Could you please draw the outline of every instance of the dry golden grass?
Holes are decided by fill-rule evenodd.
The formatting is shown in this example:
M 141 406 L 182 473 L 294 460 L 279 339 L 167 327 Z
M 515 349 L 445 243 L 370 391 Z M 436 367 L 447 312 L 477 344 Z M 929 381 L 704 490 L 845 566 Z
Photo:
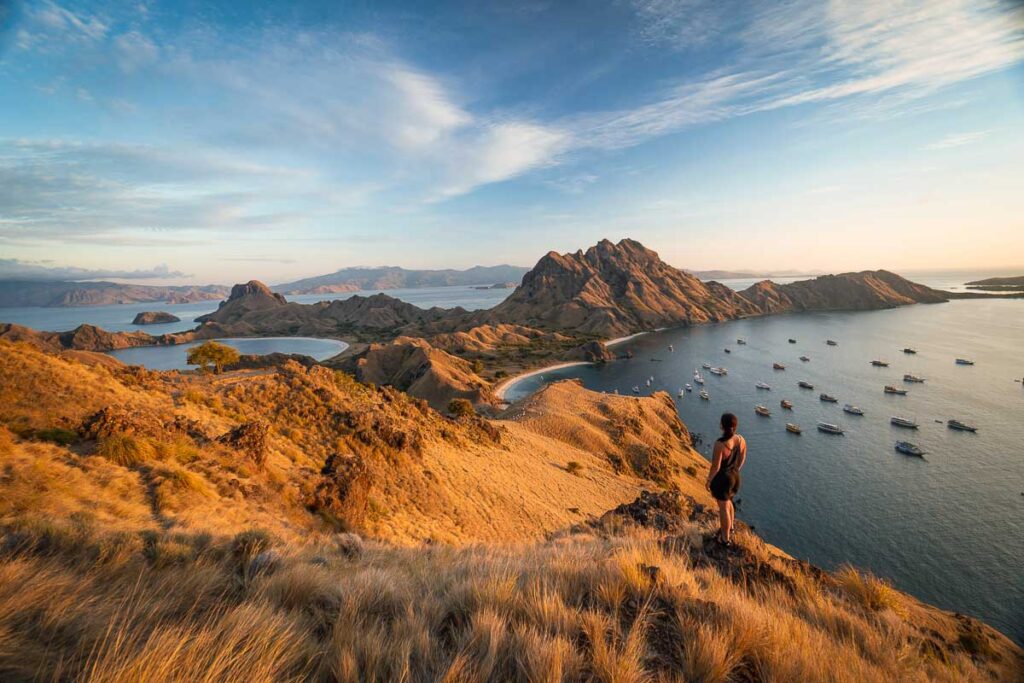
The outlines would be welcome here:
M 920 645 L 920 635 L 909 623 L 865 610 L 845 595 L 808 581 L 797 592 L 743 589 L 708 567 L 694 568 L 686 552 L 668 552 L 649 532 L 607 537 L 584 534 L 531 545 L 403 548 L 367 542 L 357 554 L 322 535 L 304 546 L 275 546 L 267 535 L 251 532 L 234 540 L 164 534 L 137 540 L 93 538 L 94 546 L 120 546 L 119 551 L 85 555 L 80 545 L 33 544 L 31 531 L 22 530 L 22 545 L 0 557 L 0 680 L 67 678 L 106 681 L 168 680 L 517 681 L 734 681 L 912 681 L 1009 680 L 1014 662 L 992 669 L 953 649 L 937 657 Z M 657 576 L 636 569 L 641 565 L 659 567 Z
M 569 534 L 566 529 L 634 498 L 648 482 L 631 472 L 647 442 L 657 462 L 680 465 L 674 485 L 700 502 L 707 495 L 685 468 L 701 473 L 706 465 L 687 445 L 685 430 L 666 401 L 603 397 L 566 384 L 553 387 L 502 420 L 499 442 L 469 421 L 454 422 L 396 392 L 360 385 L 344 374 L 320 368 L 203 376 L 136 372 L 0 345 L 0 415 L 0 680 L 490 681 L 768 681 L 1013 680 L 1020 650 L 993 632 L 921 604 L 875 578 L 846 569 L 834 577 L 810 571 L 743 530 L 740 551 L 725 559 L 704 554 L 701 538 L 711 522 L 698 516 L 666 538 L 614 518 Z M 307 507 L 310 485 L 331 453 L 357 453 L 375 468 L 363 533 L 379 540 L 338 533 Z M 267 454 L 261 463 L 218 438 L 252 419 L 268 422 Z M 79 428 L 84 419 L 105 407 L 122 409 L 139 421 L 94 439 Z M 41 429 L 75 430 L 77 441 L 40 439 Z M 53 389 L 33 400 L 29 386 Z M 633 460 L 617 473 L 613 457 Z

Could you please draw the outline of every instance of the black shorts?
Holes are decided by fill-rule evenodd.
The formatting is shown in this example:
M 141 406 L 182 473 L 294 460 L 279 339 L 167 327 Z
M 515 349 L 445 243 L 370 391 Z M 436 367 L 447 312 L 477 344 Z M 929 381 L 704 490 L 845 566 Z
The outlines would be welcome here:
M 711 481 L 710 489 L 713 496 L 716 500 L 723 501 L 730 500 L 739 491 L 740 485 L 740 477 L 738 472 L 734 470 L 720 470 Z

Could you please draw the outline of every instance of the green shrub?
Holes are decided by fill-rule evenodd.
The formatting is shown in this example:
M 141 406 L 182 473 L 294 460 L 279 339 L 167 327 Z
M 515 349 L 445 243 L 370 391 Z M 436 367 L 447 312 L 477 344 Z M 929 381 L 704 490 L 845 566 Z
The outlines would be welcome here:
M 239 361 L 239 354 L 237 350 L 229 346 L 212 341 L 211 340 L 189 350 L 186 361 L 190 365 L 199 365 L 205 372 L 212 366 L 217 373 L 221 372 L 225 366 L 229 366 Z
M 128 435 L 111 435 L 100 440 L 98 446 L 97 453 L 101 456 L 116 464 L 126 467 L 132 467 L 143 463 L 153 455 L 153 447 L 147 442 Z
M 448 412 L 455 417 L 466 417 L 475 415 L 475 410 L 472 403 L 468 399 L 462 398 L 454 398 L 448 405 Z
M 66 428 L 53 427 L 51 428 L 43 429 L 36 432 L 35 436 L 40 440 L 51 442 L 62 446 L 66 446 L 75 442 L 78 438 L 78 434 L 74 431 Z
M 582 464 L 576 461 L 569 461 L 566 466 L 566 471 L 571 474 L 578 475 L 582 472 L 583 468 Z

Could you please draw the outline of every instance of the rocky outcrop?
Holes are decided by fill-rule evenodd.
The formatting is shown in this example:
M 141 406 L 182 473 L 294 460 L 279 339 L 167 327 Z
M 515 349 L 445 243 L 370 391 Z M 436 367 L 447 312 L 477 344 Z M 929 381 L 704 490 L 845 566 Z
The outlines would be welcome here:
M 549 253 L 524 277 L 522 285 L 507 299 L 491 311 L 493 320 L 549 329 L 609 337 L 662 327 L 711 322 L 758 314 L 758 308 L 726 286 L 713 282 L 705 283 L 690 274 L 664 263 L 655 252 L 632 240 L 625 239 L 616 244 L 605 239 L 590 249 L 572 254 Z
M 280 294 L 272 292 L 263 282 L 252 280 L 247 283 L 234 285 L 227 300 L 223 301 L 215 312 L 196 318 L 196 322 L 215 322 L 221 324 L 229 324 L 234 323 L 254 312 L 259 312 L 276 309 L 287 304 L 286 299 Z
M 141 312 L 134 317 L 132 325 L 142 325 L 159 324 L 180 322 L 180 318 L 168 312 L 161 312 L 148 311 Z
M 426 340 L 404 337 L 400 337 L 392 342 L 384 344 L 371 344 L 365 353 L 356 360 L 355 375 L 360 381 L 380 385 L 388 385 L 425 400 L 435 409 L 445 410 L 452 399 L 461 398 L 469 400 L 475 404 L 494 403 L 496 399 L 486 383 L 474 371 L 470 363 L 433 347 Z
M 594 340 L 583 344 L 572 350 L 565 356 L 566 360 L 591 362 L 592 363 L 601 363 L 610 361 L 615 359 L 615 355 L 609 350 L 603 342 Z
M 883 270 L 829 275 L 782 285 L 766 280 L 755 284 L 742 292 L 742 296 L 756 306 L 765 314 L 790 312 L 833 310 L 874 310 L 918 303 L 941 303 L 949 300 L 944 293 L 910 281 L 894 273 Z

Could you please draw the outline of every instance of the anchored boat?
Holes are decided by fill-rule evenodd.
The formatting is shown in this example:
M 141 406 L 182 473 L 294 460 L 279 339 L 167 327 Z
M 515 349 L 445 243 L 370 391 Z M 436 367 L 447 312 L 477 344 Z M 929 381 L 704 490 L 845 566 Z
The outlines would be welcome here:
M 958 420 L 951 419 L 947 423 L 949 428 L 960 431 L 977 432 L 977 427 L 964 423 Z
M 757 405 L 755 408 L 755 413 L 761 416 L 770 417 L 770 412 L 768 408 L 762 405 Z
M 956 364 L 961 365 L 974 365 L 974 361 L 967 359 L 961 358 L 957 358 L 955 362 Z
M 780 401 L 780 405 L 783 409 L 792 410 L 793 406 L 792 402 L 791 402 L 787 400 L 783 399 Z
M 736 341 L 737 344 L 740 345 L 746 345 L 747 343 L 744 339 L 740 338 L 739 337 Z
M 834 397 L 826 393 L 820 393 L 819 398 L 822 402 L 837 403 L 837 399 Z
M 706 390 L 701 389 L 700 394 L 699 394 L 701 399 L 704 400 L 710 400 L 710 397 Z
M 755 386 L 759 389 L 767 390 L 771 389 L 770 385 L 764 382 L 757 382 Z
M 898 395 L 907 395 L 907 390 L 898 388 L 889 384 L 884 387 L 884 393 Z
M 783 364 L 778 362 L 774 362 L 773 365 L 773 369 L 776 370 L 785 370 L 786 366 Z
M 903 353 L 908 354 L 915 354 L 918 352 L 914 349 L 909 347 L 903 349 Z
M 709 369 L 709 373 L 719 376 L 723 376 L 728 374 L 728 369 L 721 367 L 713 367 Z
M 910 442 L 904 441 L 897 441 L 894 448 L 899 452 L 909 455 L 920 457 L 923 457 L 925 452 L 918 446 Z
M 854 405 L 848 404 L 844 404 L 843 411 L 850 414 L 862 416 L 864 415 L 864 411 L 860 408 Z
M 792 423 L 786 423 L 786 431 L 798 435 L 803 432 L 799 426 Z
M 794 344 L 797 343 L 797 340 L 793 338 L 789 338 L 788 341 L 790 344 Z
M 897 416 L 893 416 L 890 421 L 892 425 L 912 429 L 918 429 L 919 426 L 917 422 L 909 418 Z
M 830 346 L 836 346 L 839 344 L 835 341 L 830 339 L 828 340 L 826 340 L 826 344 Z
M 825 433 L 835 434 L 840 435 L 844 434 L 843 428 L 837 425 L 829 423 L 823 422 L 819 422 L 817 425 L 818 430 Z
M 884 361 L 878 360 L 872 360 L 870 365 L 877 367 L 888 367 L 889 363 Z
M 804 381 L 799 381 L 798 384 L 799 387 L 805 389 L 813 390 L 814 389 L 814 385 L 808 382 Z
M 810 360 L 810 358 L 805 355 L 801 355 L 799 359 L 804 362 L 809 362 Z
M 903 377 L 903 381 L 911 383 L 924 383 L 926 379 L 912 374 L 905 374 Z

